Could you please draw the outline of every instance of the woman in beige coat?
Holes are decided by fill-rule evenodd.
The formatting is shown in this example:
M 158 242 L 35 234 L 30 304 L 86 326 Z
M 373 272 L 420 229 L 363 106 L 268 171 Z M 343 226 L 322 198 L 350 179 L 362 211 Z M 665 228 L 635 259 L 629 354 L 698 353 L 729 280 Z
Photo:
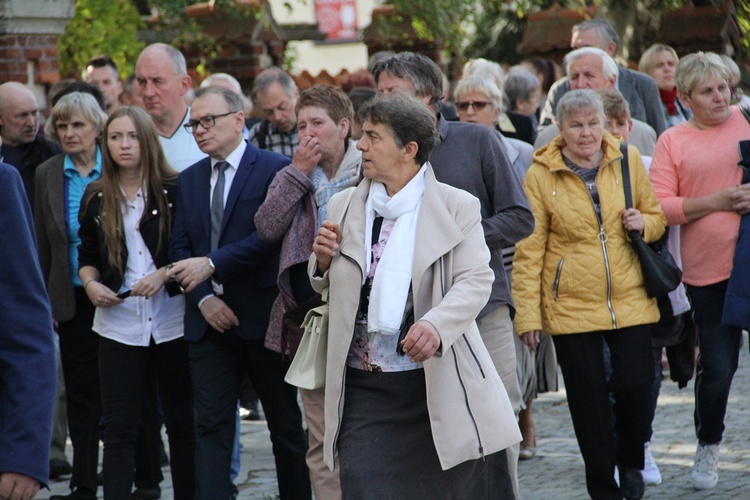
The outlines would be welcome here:
M 437 182 L 427 159 L 437 140 L 434 115 L 420 102 L 401 93 L 374 99 L 361 110 L 364 136 L 359 143 L 366 180 L 356 188 L 347 207 L 345 194 L 334 195 L 328 206 L 329 219 L 338 220 L 346 213 L 342 226 L 326 220 L 315 241 L 309 269 L 313 286 L 318 292 L 329 286 L 330 313 L 325 415 L 325 459 L 330 468 L 338 449 L 343 498 L 511 498 L 513 494 L 503 449 L 521 440 L 510 402 L 473 321 L 488 298 L 493 278 L 480 220 L 478 200 L 466 193 Z

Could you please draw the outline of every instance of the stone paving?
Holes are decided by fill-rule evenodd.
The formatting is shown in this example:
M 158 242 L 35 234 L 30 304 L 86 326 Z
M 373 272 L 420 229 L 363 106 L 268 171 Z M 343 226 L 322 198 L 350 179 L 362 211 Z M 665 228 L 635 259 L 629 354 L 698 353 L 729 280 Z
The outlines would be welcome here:
M 696 445 L 693 427 L 693 384 L 678 392 L 676 384 L 666 379 L 663 385 L 654 424 L 653 453 L 662 473 L 663 482 L 660 486 L 647 486 L 645 498 L 693 500 L 702 499 L 750 499 L 750 386 L 750 358 L 747 335 L 740 358 L 740 367 L 735 377 L 726 418 L 726 429 L 721 452 L 719 485 L 711 490 L 700 492 L 693 490 L 689 476 Z M 520 463 L 519 471 L 522 499 L 587 499 L 584 478 L 584 469 L 575 438 L 563 390 L 558 392 L 541 395 L 534 405 L 538 453 L 534 459 Z M 265 422 L 243 422 L 241 432 L 242 450 L 242 470 L 238 482 L 241 499 L 264 500 L 278 498 L 272 452 Z M 68 479 L 51 483 L 51 491 L 41 491 L 37 498 L 46 499 L 51 494 L 66 494 Z M 162 499 L 172 498 L 169 468 L 164 468 L 165 480 L 162 484 Z M 101 487 L 98 496 L 102 498 Z

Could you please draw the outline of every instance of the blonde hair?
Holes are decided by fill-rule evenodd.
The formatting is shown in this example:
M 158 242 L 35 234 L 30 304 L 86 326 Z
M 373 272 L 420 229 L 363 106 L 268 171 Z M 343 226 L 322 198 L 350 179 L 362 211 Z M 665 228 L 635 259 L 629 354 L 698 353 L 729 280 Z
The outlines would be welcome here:
M 657 43 L 649 47 L 641 56 L 638 67 L 639 71 L 644 73 L 650 75 L 655 66 L 655 58 L 658 53 L 663 52 L 670 52 L 674 57 L 676 62 L 679 62 L 679 58 L 675 50 L 668 45 Z
M 697 86 L 706 81 L 709 76 L 714 76 L 729 82 L 729 73 L 721 58 L 717 54 L 709 52 L 697 52 L 689 55 L 680 60 L 676 68 L 675 83 L 679 93 L 687 95 Z

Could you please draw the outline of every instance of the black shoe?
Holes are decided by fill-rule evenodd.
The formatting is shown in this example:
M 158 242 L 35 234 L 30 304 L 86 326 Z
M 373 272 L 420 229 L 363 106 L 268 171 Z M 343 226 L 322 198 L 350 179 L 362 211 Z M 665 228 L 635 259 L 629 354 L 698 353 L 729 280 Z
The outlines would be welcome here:
M 644 496 L 645 486 L 640 469 L 620 467 L 619 471 L 621 495 L 628 500 L 636 500 L 640 499 Z
M 161 490 L 158 486 L 154 488 L 138 488 L 132 493 L 131 500 L 157 500 L 161 498 Z
M 55 495 L 51 496 L 49 500 L 96 500 L 97 498 L 96 493 L 86 489 L 78 488 L 67 495 Z
M 60 476 L 67 475 L 72 473 L 72 467 L 70 463 L 66 460 L 58 459 L 52 459 L 49 463 L 50 472 L 49 473 L 49 479 L 52 480 L 59 478 Z
M 230 483 L 230 499 L 228 500 L 236 500 L 239 494 L 239 490 L 237 486 L 233 483 Z

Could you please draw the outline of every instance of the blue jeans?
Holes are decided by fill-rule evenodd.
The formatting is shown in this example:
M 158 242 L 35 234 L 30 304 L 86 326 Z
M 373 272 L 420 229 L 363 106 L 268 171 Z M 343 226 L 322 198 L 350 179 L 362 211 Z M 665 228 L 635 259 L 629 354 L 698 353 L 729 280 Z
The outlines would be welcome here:
M 240 473 L 241 465 L 241 452 L 242 446 L 240 440 L 240 435 L 241 423 L 239 411 L 240 406 L 238 401 L 235 420 L 236 420 L 234 440 L 230 468 L 230 481 L 232 484 L 236 480 Z
M 697 362 L 695 389 L 695 411 L 694 415 L 696 434 L 700 444 L 716 444 L 722 441 L 727 402 L 733 377 L 737 369 L 741 339 L 741 328 L 721 326 L 721 320 L 728 281 L 700 287 L 687 285 L 694 312 L 694 317 L 697 328 L 697 344 L 700 350 Z

